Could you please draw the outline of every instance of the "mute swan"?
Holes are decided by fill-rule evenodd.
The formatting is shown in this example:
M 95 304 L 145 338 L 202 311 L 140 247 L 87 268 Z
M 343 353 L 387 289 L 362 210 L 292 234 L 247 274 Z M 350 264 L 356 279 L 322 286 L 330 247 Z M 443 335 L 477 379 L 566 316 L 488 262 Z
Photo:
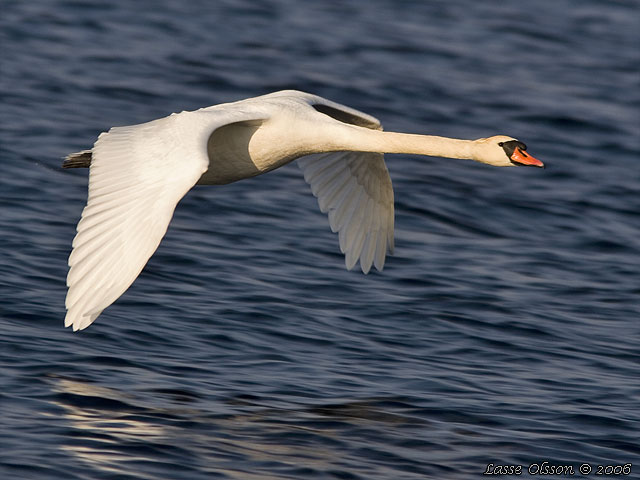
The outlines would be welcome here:
M 384 132 L 377 118 L 317 96 L 297 91 L 282 91 L 258 97 L 177 114 L 138 125 L 114 127 L 99 136 L 92 149 L 66 156 L 63 168 L 90 167 L 88 201 L 78 225 L 69 262 L 66 327 L 72 326 L 74 331 L 86 328 L 132 284 L 158 246 L 167 229 L 177 203 L 196 184 L 220 185 L 265 173 L 297 159 L 305 178 L 318 200 L 321 212 L 328 213 L 331 230 L 339 233 L 339 243 L 349 270 L 359 261 L 363 272 L 367 274 L 372 265 L 382 271 L 386 253 L 393 251 L 394 211 L 392 186 L 382 153 L 404 153 L 473 160 L 495 166 L 525 165 L 543 167 L 543 163 L 526 153 L 524 144 L 510 137 L 498 136 L 470 141 L 433 136 Z

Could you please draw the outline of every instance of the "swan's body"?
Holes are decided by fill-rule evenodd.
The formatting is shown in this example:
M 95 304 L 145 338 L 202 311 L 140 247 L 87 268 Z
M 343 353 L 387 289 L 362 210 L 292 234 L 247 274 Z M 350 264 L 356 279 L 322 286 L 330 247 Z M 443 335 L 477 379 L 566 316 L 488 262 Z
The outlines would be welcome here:
M 172 115 L 140 125 L 116 127 L 100 135 L 92 150 L 69 155 L 64 167 L 90 166 L 88 202 L 78 226 L 69 263 L 66 325 L 76 330 L 86 328 L 133 283 L 164 236 L 178 201 L 196 184 L 225 184 L 270 171 L 296 159 L 319 202 L 321 211 L 328 213 L 332 230 L 339 233 L 340 246 L 349 270 L 359 261 L 362 271 L 367 273 L 373 265 L 382 271 L 386 253 L 393 250 L 394 212 L 392 187 L 382 153 L 408 153 L 475 160 L 497 166 L 520 164 L 542 166 L 541 162 L 523 152 L 527 147 L 511 137 L 500 136 L 472 141 L 429 136 L 383 132 L 378 119 L 314 95 L 293 91 L 283 91 L 259 97 Z

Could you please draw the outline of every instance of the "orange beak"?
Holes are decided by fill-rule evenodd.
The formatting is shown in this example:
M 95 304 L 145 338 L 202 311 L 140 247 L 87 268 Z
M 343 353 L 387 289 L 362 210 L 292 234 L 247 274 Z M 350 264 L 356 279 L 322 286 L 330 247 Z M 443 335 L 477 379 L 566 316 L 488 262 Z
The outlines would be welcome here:
M 519 165 L 528 166 L 532 166 L 537 167 L 544 168 L 543 162 L 528 154 L 524 151 L 517 146 L 510 158 L 511 161 Z

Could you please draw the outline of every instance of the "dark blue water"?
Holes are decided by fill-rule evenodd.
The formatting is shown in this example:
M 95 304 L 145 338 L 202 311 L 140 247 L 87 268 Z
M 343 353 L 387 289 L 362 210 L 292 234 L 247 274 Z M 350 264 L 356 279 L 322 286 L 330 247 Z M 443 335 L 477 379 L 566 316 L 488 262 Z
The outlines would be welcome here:
M 529 466 L 547 461 L 554 465 L 593 466 L 633 463 L 632 476 L 640 473 L 640 106 L 639 1 L 370 1 L 366 2 L 224 1 L 1 1 L 0 20 L 0 477 L 10 479 L 371 479 L 478 478 L 490 463 Z M 337 243 L 296 165 L 226 187 L 196 187 L 179 205 L 166 238 L 134 286 L 87 330 L 77 334 L 63 328 L 66 264 L 75 227 L 86 199 L 87 171 L 61 171 L 60 160 L 66 153 L 90 147 L 98 134 L 112 126 L 138 123 L 172 113 L 287 88 L 309 91 L 378 116 L 387 129 L 469 138 L 505 133 L 523 140 L 548 169 L 500 169 L 463 161 L 401 156 L 387 158 L 396 193 L 396 252 L 380 275 L 345 271 Z

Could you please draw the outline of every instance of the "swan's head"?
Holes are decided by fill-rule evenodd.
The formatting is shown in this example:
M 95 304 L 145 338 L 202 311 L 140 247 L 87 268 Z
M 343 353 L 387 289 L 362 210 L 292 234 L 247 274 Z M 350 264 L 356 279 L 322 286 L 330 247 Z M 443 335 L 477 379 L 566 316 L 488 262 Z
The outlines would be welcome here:
M 526 152 L 527 146 L 516 139 L 502 135 L 475 140 L 476 146 L 474 159 L 480 162 L 496 166 L 531 166 L 544 168 L 544 164 L 540 161 Z

